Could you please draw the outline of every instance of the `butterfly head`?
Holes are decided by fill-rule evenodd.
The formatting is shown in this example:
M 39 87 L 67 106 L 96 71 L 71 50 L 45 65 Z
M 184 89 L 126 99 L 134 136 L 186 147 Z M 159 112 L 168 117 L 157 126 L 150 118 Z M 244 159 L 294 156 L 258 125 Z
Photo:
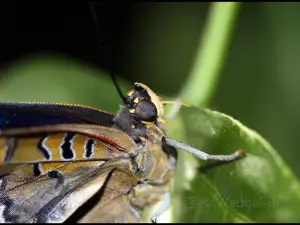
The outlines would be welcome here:
M 154 124 L 158 122 L 162 117 L 164 113 L 164 105 L 162 102 L 161 98 L 154 93 L 150 88 L 143 84 L 139 83 L 135 83 L 135 84 L 134 88 L 127 93 L 125 98 L 126 98 L 127 105 L 129 109 L 129 111 L 134 117 L 140 121 L 145 124 Z

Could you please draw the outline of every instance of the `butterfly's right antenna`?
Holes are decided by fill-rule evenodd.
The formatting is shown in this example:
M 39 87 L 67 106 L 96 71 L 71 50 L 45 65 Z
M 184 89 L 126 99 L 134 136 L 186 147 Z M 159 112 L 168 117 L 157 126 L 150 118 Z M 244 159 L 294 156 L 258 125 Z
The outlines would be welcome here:
M 124 103 L 125 104 L 127 104 L 127 99 L 123 94 L 121 90 L 119 85 L 118 85 L 115 73 L 113 71 L 112 59 L 109 59 L 110 63 L 110 75 L 112 78 L 113 82 L 120 97 Z M 93 19 L 97 26 L 98 28 L 98 21 L 96 13 L 94 9 L 94 7 L 91 2 L 88 2 L 89 8 L 91 13 L 93 17 Z M 98 32 L 98 29 L 97 30 Z

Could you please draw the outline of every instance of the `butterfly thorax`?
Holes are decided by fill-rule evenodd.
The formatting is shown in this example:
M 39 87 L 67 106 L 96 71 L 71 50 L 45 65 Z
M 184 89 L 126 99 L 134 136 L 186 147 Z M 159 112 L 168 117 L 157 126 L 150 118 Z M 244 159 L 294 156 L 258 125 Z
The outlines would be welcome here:
M 138 169 L 138 174 L 142 179 L 160 183 L 164 182 L 165 175 L 172 171 L 175 167 L 177 152 L 173 147 L 167 146 L 162 143 L 162 139 L 166 134 L 160 121 L 160 117 L 163 112 L 162 106 L 159 101 L 159 97 L 153 94 L 150 89 L 145 86 L 141 86 L 141 84 L 136 84 L 135 89 L 131 90 L 127 95 L 127 104 L 120 105 L 120 107 L 113 120 L 114 122 L 114 127 L 120 129 L 131 137 L 136 142 L 135 154 L 133 157 Z

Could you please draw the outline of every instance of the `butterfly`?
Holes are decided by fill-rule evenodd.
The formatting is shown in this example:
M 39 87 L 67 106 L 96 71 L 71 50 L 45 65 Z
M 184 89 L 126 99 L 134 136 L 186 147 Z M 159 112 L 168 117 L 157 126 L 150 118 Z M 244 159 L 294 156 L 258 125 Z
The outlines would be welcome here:
M 177 150 L 181 149 L 192 154 L 201 159 L 206 160 L 232 161 L 242 156 L 243 151 L 237 151 L 231 155 L 211 155 L 168 137 L 165 130 L 164 109 L 168 102 L 163 100 L 148 87 L 141 83 L 135 83 L 133 89 L 127 92 L 117 112 L 113 114 L 85 106 L 68 104 L 12 102 L 0 103 L 0 222 L 25 223 L 58 223 L 70 221 L 83 222 L 117 222 L 121 223 L 151 221 L 155 222 L 160 215 L 167 210 L 170 203 L 170 190 L 176 168 Z M 143 217 L 145 211 L 150 215 Z M 158 204 L 158 208 L 153 207 Z

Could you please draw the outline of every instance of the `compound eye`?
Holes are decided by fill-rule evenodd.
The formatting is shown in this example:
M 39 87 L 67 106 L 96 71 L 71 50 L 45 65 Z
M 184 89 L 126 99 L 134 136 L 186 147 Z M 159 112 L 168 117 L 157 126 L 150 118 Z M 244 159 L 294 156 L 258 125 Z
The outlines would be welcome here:
M 155 105 L 151 102 L 150 101 L 142 100 L 137 105 L 135 109 L 135 114 L 136 118 L 140 120 L 141 121 L 151 122 L 155 122 L 157 118 L 157 109 Z

